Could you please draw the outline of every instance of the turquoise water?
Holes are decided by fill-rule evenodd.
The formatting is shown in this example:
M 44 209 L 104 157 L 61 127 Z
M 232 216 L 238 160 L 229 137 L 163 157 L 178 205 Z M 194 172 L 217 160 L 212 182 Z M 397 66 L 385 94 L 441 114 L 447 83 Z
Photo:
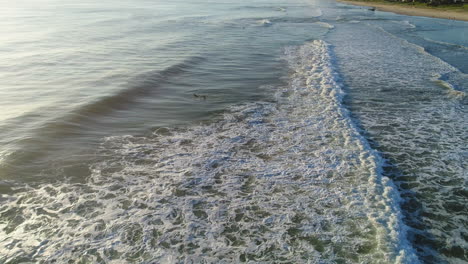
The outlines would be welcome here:
M 1 11 L 0 32 L 4 39 L 0 44 L 0 200 L 0 263 L 49 262 L 65 263 L 230 263 L 234 262 L 289 263 L 460 263 L 468 261 L 466 199 L 467 138 L 468 22 L 403 16 L 325 1 L 163 1 L 44 1 L 6 3 Z

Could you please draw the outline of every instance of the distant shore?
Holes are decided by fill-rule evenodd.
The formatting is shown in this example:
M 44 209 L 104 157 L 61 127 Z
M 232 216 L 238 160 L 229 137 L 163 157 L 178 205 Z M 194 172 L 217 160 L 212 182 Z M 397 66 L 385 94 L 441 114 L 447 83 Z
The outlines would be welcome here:
M 431 7 L 419 4 L 415 5 L 404 3 L 397 3 L 378 1 L 365 1 L 343 0 L 336 0 L 339 2 L 355 5 L 373 7 L 380 11 L 393 12 L 399 14 L 414 16 L 421 16 L 437 18 L 450 19 L 455 20 L 468 21 L 468 11 L 464 10 L 460 7 L 459 9 L 455 8 L 454 9 L 441 7 Z

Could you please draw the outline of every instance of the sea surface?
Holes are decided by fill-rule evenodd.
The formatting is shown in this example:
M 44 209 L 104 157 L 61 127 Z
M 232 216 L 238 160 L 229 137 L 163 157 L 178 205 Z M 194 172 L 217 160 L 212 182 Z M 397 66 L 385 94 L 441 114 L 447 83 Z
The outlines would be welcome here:
M 324 0 L 244 0 L 229 1 L 201 0 L 27 0 L 0 2 L 0 263 L 412 263 L 468 263 L 468 22 L 398 15 Z

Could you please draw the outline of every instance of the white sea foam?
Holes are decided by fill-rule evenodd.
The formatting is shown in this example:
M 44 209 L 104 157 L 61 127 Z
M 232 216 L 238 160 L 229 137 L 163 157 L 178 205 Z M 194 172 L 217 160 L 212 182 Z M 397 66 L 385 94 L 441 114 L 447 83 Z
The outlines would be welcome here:
M 262 19 L 262 20 L 257 21 L 260 25 L 267 26 L 269 26 L 273 24 L 270 20 L 266 19 Z
M 394 23 L 400 24 L 405 26 L 405 27 L 413 29 L 416 28 L 416 25 L 415 25 L 410 22 L 406 20 L 401 20 L 396 21 L 391 21 Z
M 467 249 L 464 244 L 448 244 L 447 241 L 461 241 L 466 230 L 463 221 L 465 194 L 462 190 L 466 179 L 466 162 L 462 154 L 466 152 L 466 103 L 465 99 L 458 101 L 447 95 L 448 90 L 432 83 L 440 78 L 449 83 L 458 90 L 465 91 L 467 76 L 440 59 L 425 52 L 415 45 L 374 25 L 379 23 L 368 22 L 371 26 L 346 24 L 336 28 L 327 38 L 335 45 L 335 49 L 340 62 L 340 69 L 347 80 L 351 94 L 350 104 L 362 127 L 366 130 L 366 134 L 384 154 L 388 161 L 385 167 L 385 174 L 393 177 L 403 197 L 405 220 L 412 228 L 408 230 L 408 236 L 424 262 L 452 262 L 463 261 L 463 251 Z M 363 39 L 373 40 L 364 43 Z
M 435 74 L 431 81 L 433 81 L 438 83 L 447 89 L 448 94 L 453 97 L 459 99 L 463 99 L 466 97 L 466 93 L 463 91 L 458 90 L 456 87 L 449 82 L 445 80 L 444 79 L 440 74 Z
M 324 22 L 315 22 L 315 24 L 320 25 L 320 26 L 325 28 L 332 29 L 334 28 L 334 26 L 328 23 Z
M 444 61 L 438 57 L 432 55 L 426 51 L 424 47 L 418 45 L 410 42 L 395 35 L 387 31 L 383 28 L 381 26 L 377 26 L 369 24 L 367 24 L 368 26 L 376 29 L 382 32 L 383 32 L 392 38 L 397 40 L 403 43 L 408 46 L 410 46 L 417 50 L 422 54 L 429 57 L 434 60 L 441 66 L 439 74 L 444 74 L 448 72 L 460 72 L 459 69 L 458 69 Z
M 426 51 L 423 47 L 400 38 L 390 33 L 381 27 L 379 26 L 373 26 L 369 24 L 368 25 L 373 27 L 387 34 L 393 38 L 398 40 L 408 46 L 412 47 L 422 54 L 430 58 L 431 60 L 436 61 L 439 66 L 438 72 L 434 72 L 433 75 L 432 81 L 436 82 L 446 88 L 450 97 L 458 99 L 464 99 L 466 96 L 466 92 L 462 91 L 458 89 L 448 81 L 440 77 L 446 75 L 452 74 L 461 75 L 466 75 L 462 73 L 459 69 L 449 64 L 438 57 L 434 56 Z M 449 44 L 447 43 L 438 43 L 441 44 Z M 457 45 L 451 44 L 454 46 L 459 46 Z
M 389 180 L 381 175 L 381 159 L 368 145 L 350 120 L 347 110 L 341 106 L 342 92 L 331 63 L 330 48 L 322 41 L 313 41 L 302 46 L 287 48 L 285 58 L 293 71 L 288 86 L 278 90 L 276 103 L 255 103 L 234 107 L 219 122 L 183 129 L 158 129 L 152 137 L 110 137 L 105 140 L 99 153 L 106 158 L 104 162 L 92 165 L 93 175 L 86 184 L 53 184 L 16 194 L 16 199 L 0 206 L 1 217 L 9 220 L 0 224 L 0 262 L 23 260 L 65 262 L 69 260 L 96 262 L 150 262 L 171 263 L 181 262 L 210 263 L 245 261 L 312 263 L 344 261 L 358 262 L 418 263 L 417 259 L 407 241 L 398 206 L 398 194 Z
M 429 42 L 430 42 L 446 46 L 454 47 L 465 50 L 468 50 L 468 46 L 466 46 L 458 44 L 451 43 L 443 41 L 431 39 L 429 38 L 423 37 L 423 39 Z
M 287 12 L 287 8 L 283 7 L 277 7 L 276 10 L 282 12 Z

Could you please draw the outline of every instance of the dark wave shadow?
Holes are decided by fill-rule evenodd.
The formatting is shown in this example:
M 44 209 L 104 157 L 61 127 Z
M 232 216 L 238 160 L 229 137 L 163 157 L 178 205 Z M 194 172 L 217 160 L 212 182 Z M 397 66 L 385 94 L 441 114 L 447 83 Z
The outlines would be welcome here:
M 51 179 L 59 180 L 64 177 L 73 178 L 84 178 L 90 174 L 88 163 L 95 159 L 89 151 L 90 146 L 83 146 L 81 138 L 90 133 L 90 128 L 95 127 L 105 118 L 118 111 L 127 109 L 138 104 L 138 100 L 142 98 L 152 96 L 173 78 L 185 73 L 204 61 L 202 57 L 195 56 L 186 59 L 161 71 L 149 71 L 133 78 L 129 81 L 126 89 L 121 90 L 114 94 L 100 98 L 90 103 L 83 105 L 59 118 L 55 118 L 44 123 L 28 132 L 28 136 L 13 143 L 14 148 L 2 161 L 0 165 L 0 180 L 10 180 L 35 183 L 39 178 L 47 181 Z M 81 164 L 76 164 L 67 160 L 67 156 L 80 155 Z M 14 133 L 15 126 L 21 126 L 21 124 L 10 125 L 10 134 Z M 74 149 L 66 149 L 72 145 Z M 86 143 L 92 145 L 88 139 Z M 58 178 L 57 174 L 64 174 Z M 20 119 L 25 121 L 26 116 Z M 89 153 L 83 154 L 83 150 Z M 89 154 L 89 158 L 83 158 Z M 64 164 L 59 166 L 53 164 Z
M 171 78 L 177 76 L 186 72 L 206 59 L 199 57 L 191 57 L 183 61 L 167 68 L 161 71 L 150 71 L 136 77 L 129 82 L 128 88 L 120 91 L 115 94 L 105 97 L 84 106 L 71 113 L 70 114 L 70 121 L 78 121 L 89 116 L 103 115 L 111 111 L 116 110 L 123 109 L 135 102 L 136 99 L 146 96 L 153 92 L 166 82 Z

